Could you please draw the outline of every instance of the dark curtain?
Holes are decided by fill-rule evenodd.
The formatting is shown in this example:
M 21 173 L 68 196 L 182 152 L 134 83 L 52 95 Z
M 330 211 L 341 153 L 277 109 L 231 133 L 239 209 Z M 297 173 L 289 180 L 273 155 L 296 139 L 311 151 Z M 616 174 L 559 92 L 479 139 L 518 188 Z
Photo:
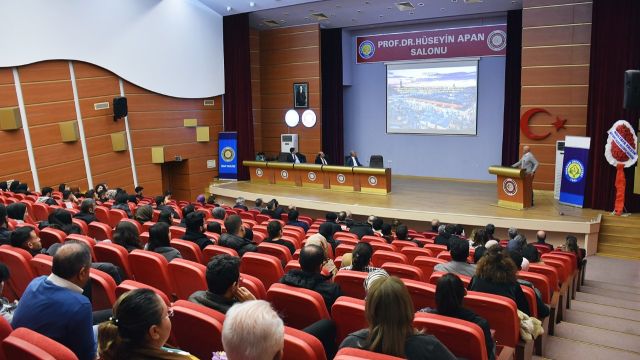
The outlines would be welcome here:
M 585 206 L 597 209 L 612 210 L 614 206 L 616 169 L 608 163 L 604 156 L 604 150 L 607 139 L 607 132 L 616 120 L 627 120 L 637 132 L 640 111 L 627 111 L 623 109 L 624 79 L 625 69 L 640 69 L 640 0 L 593 0 L 589 91 L 587 125 L 587 136 L 591 137 L 591 145 L 586 187 Z M 627 211 L 634 212 L 640 211 L 640 195 L 633 195 L 634 166 L 626 169 L 626 190 L 625 203 Z
M 225 75 L 224 113 L 224 131 L 238 131 L 238 180 L 244 180 L 249 178 L 248 170 L 242 164 L 242 160 L 255 160 L 252 108 L 249 36 L 249 22 L 248 13 L 223 17 L 223 32 Z
M 519 153 L 519 128 L 521 93 L 521 58 L 522 36 L 522 10 L 513 10 L 508 12 L 507 17 L 507 41 L 506 54 L 505 77 L 504 110 L 502 149 L 502 166 L 509 166 L 518 161 Z
M 342 29 L 321 29 L 321 63 L 322 85 L 322 149 L 325 153 L 330 164 L 342 165 L 344 161 L 343 105 L 343 85 L 342 62 Z

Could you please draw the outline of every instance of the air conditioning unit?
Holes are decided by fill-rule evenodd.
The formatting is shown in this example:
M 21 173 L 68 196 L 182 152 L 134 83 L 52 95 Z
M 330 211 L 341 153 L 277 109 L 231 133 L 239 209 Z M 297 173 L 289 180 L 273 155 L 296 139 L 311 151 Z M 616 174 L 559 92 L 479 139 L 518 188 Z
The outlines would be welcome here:
M 281 134 L 281 152 L 285 153 L 289 153 L 291 147 L 295 148 L 296 150 L 300 149 L 298 147 L 298 134 Z

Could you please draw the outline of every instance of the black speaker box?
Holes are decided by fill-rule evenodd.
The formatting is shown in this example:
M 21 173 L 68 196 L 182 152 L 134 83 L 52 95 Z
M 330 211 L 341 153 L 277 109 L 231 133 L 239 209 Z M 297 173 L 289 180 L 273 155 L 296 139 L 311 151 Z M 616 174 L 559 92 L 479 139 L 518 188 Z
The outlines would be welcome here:
M 624 108 L 629 110 L 633 110 L 640 109 L 640 70 L 628 70 L 625 72 L 624 89 Z
M 123 118 L 128 115 L 128 112 L 127 101 L 126 97 L 115 97 L 113 100 L 114 117 L 114 121 L 118 121 L 116 120 Z

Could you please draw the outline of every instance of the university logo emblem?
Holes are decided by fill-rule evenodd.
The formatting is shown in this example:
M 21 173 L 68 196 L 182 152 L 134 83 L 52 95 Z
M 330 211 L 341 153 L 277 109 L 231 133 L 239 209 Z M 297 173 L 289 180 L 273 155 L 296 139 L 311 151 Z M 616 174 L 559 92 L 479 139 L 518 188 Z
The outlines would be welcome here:
M 564 175 L 567 180 L 573 183 L 577 183 L 583 179 L 585 174 L 584 169 L 584 165 L 578 159 L 573 159 L 568 162 L 564 170 Z
M 288 172 L 286 170 L 282 170 L 280 174 L 282 175 L 280 176 L 284 179 L 287 179 L 288 177 Z
M 262 169 L 260 168 L 256 168 L 255 172 L 258 177 L 262 177 L 263 175 L 264 174 Z
M 378 181 L 377 182 L 377 177 L 373 176 L 369 176 L 368 179 L 368 183 L 373 186 L 377 185 Z
M 514 196 L 517 194 L 518 190 L 517 184 L 513 179 L 509 178 L 508 178 L 503 181 L 503 191 L 509 196 Z
M 503 50 L 506 46 L 507 42 L 506 41 L 506 33 L 501 30 L 494 30 L 488 35 L 487 42 L 488 47 L 493 51 L 497 52 Z
M 231 147 L 224 147 L 221 153 L 223 160 L 226 162 L 230 162 L 234 160 L 235 156 L 235 152 L 233 148 Z
M 368 59 L 372 58 L 375 53 L 375 46 L 373 42 L 369 40 L 364 40 L 360 45 L 358 49 L 358 52 L 360 56 L 364 59 Z
M 308 179 L 311 181 L 315 181 L 317 177 L 315 172 L 309 172 L 308 175 Z
M 339 174 L 338 173 L 337 178 L 338 183 L 343 184 L 346 180 L 345 176 L 343 174 Z

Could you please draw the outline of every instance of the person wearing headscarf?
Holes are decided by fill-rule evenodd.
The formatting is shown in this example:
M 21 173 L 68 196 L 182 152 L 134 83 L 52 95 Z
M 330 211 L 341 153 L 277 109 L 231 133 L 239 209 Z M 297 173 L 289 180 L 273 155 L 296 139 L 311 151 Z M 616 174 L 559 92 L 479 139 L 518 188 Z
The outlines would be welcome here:
M 19 183 L 21 184 L 18 184 L 14 193 L 18 194 L 31 195 L 33 194 L 28 190 L 28 184 L 24 183 Z
M 70 212 L 63 209 L 56 209 L 49 215 L 48 219 L 49 227 L 60 230 L 64 231 L 67 235 L 72 234 L 80 234 L 81 232 L 80 228 L 72 222 L 72 215 Z
M 318 230 L 319 232 L 331 246 L 333 251 L 335 252 L 335 249 L 339 243 L 337 240 L 333 239 L 333 236 L 337 230 L 333 223 L 325 222 L 320 225 L 320 226 Z
M 13 203 L 8 205 L 6 209 L 8 218 L 12 219 L 18 222 L 19 223 L 24 223 L 27 215 L 27 208 L 26 204 L 19 202 L 15 203 Z
M 140 223 L 140 224 L 144 224 L 146 222 L 152 221 L 153 217 L 153 208 L 149 205 L 144 205 L 137 208 L 134 219 Z

